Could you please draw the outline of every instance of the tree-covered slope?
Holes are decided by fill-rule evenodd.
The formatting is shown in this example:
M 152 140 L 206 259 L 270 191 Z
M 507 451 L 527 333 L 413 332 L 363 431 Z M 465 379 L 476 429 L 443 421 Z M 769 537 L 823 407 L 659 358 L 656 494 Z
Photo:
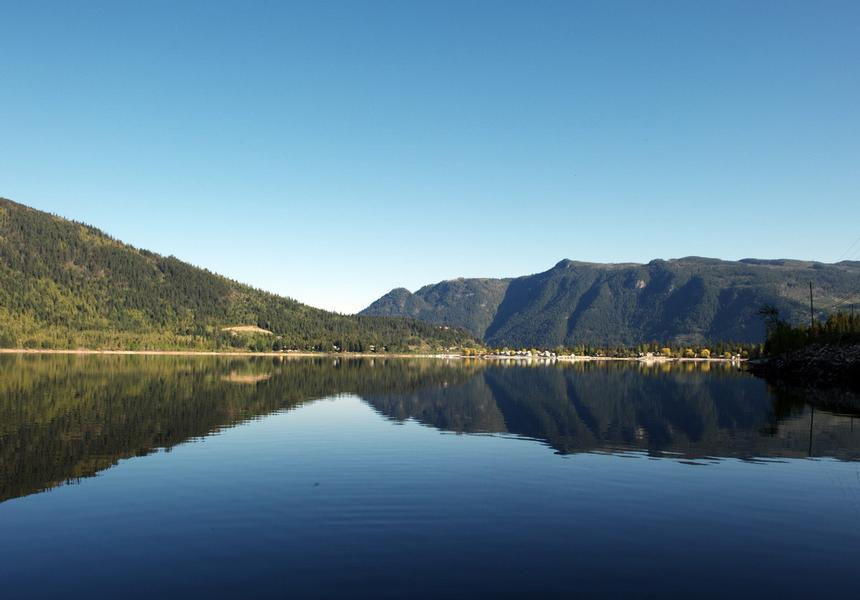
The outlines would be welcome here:
M 563 260 L 546 272 L 507 280 L 460 280 L 427 286 L 413 294 L 399 288 L 362 311 L 361 315 L 407 315 L 433 322 L 464 326 L 493 346 L 555 346 L 635 344 L 652 341 L 700 342 L 707 341 L 760 342 L 764 336 L 764 325 L 757 313 L 764 304 L 773 304 L 790 320 L 808 319 L 808 283 L 812 282 L 816 305 L 823 310 L 851 297 L 860 302 L 860 264 L 852 262 L 833 264 L 786 260 L 758 260 L 726 261 L 696 257 L 673 260 L 654 260 L 647 264 L 597 264 Z M 454 293 L 462 288 L 474 293 Z
M 467 342 L 470 336 L 456 330 L 409 319 L 348 316 L 335 314 L 246 286 L 178 260 L 128 246 L 87 225 L 76 223 L 0 198 L 0 347 L 188 348 L 244 347 L 271 348 L 370 350 L 370 346 L 392 350 L 441 349 Z M 269 333 L 232 333 L 224 328 L 247 325 L 259 328 Z
M 460 278 L 423 287 L 414 294 L 403 288 L 393 290 L 375 302 L 360 314 L 378 316 L 406 316 L 434 323 L 444 323 L 452 326 L 464 328 L 478 335 L 482 335 L 491 324 L 511 280 L 507 279 L 466 279 Z

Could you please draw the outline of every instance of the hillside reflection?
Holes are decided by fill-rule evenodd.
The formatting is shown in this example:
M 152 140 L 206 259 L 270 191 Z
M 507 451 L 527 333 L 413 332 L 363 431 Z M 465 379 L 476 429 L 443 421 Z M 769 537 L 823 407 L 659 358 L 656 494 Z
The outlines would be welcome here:
M 847 460 L 860 460 L 860 421 L 855 425 L 857 398 L 834 392 L 817 392 L 812 399 L 810 391 L 770 389 L 763 381 L 724 365 L 668 364 L 580 363 L 530 368 L 489 365 L 467 381 L 451 388 L 424 388 L 410 395 L 395 393 L 364 397 L 381 413 L 395 420 L 412 419 L 441 429 L 464 433 L 503 433 L 540 440 L 560 453 L 643 451 L 655 456 L 673 455 L 691 459 L 732 457 L 739 458 L 766 458 L 824 456 Z
M 770 391 L 762 381 L 730 369 L 694 366 L 593 364 L 513 366 L 465 361 L 357 359 L 269 359 L 130 356 L 34 356 L 0 355 L 0 501 L 28 494 L 93 475 L 127 457 L 140 456 L 208 435 L 237 424 L 325 397 L 346 393 L 357 394 L 384 416 L 394 420 L 412 419 L 445 431 L 521 436 L 542 441 L 559 453 L 635 450 L 694 459 L 709 457 L 782 457 L 827 456 L 845 460 L 860 459 L 860 427 L 855 428 L 853 413 L 843 408 L 854 400 L 840 397 L 813 412 L 806 395 L 795 391 Z

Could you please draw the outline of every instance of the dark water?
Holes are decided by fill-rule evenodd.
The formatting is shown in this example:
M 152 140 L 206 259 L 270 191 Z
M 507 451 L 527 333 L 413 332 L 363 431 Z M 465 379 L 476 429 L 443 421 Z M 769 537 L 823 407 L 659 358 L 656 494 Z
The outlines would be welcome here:
M 771 390 L 762 381 L 732 369 L 601 364 L 516 366 L 424 360 L 244 360 L 170 357 L 0 356 L 0 597 L 476 597 L 582 596 L 703 597 L 857 597 L 860 521 L 860 425 L 850 397 Z

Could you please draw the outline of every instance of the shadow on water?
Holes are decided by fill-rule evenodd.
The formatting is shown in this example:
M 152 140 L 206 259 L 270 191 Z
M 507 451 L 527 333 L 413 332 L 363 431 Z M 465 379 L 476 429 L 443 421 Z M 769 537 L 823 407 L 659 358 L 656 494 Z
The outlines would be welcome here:
M 394 421 L 413 420 L 445 431 L 512 436 L 539 440 L 559 453 L 644 451 L 652 455 L 688 459 L 735 457 L 744 459 L 819 456 L 848 460 L 860 459 L 860 425 L 857 399 L 831 390 L 828 397 L 810 397 L 811 391 L 769 387 L 761 380 L 722 366 L 591 363 L 515 366 L 481 362 L 397 359 L 267 359 L 133 356 L 13 356 L 0 356 L 0 501 L 29 494 L 96 474 L 122 459 L 172 447 L 275 412 L 292 409 L 316 399 L 346 393 L 357 394 L 382 415 Z

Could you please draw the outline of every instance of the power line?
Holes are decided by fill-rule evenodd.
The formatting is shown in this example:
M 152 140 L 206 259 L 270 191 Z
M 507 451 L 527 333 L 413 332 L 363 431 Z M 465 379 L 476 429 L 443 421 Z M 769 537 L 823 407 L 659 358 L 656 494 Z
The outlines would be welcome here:
M 853 303 L 858 301 L 858 297 L 852 291 L 846 295 L 836 297 L 834 302 L 829 307 L 819 308 L 820 312 L 829 312 L 839 308 L 849 302 Z M 860 260 L 860 247 L 854 249 L 860 242 L 860 237 L 857 237 L 833 264 L 838 263 L 844 260 Z
M 858 297 L 850 294 L 849 295 L 842 297 L 837 298 L 835 303 L 828 307 L 819 310 L 824 312 L 828 312 L 838 308 L 850 302 L 853 303 L 858 301 Z
M 858 238 L 854 240 L 854 242 L 849 246 L 847 250 L 843 252 L 841 256 L 834 262 L 836 263 L 841 262 L 854 248 L 860 241 L 860 236 L 858 236 Z
M 832 310 L 840 307 L 851 302 L 852 306 L 856 299 L 854 298 L 849 297 L 836 304 L 828 310 Z

